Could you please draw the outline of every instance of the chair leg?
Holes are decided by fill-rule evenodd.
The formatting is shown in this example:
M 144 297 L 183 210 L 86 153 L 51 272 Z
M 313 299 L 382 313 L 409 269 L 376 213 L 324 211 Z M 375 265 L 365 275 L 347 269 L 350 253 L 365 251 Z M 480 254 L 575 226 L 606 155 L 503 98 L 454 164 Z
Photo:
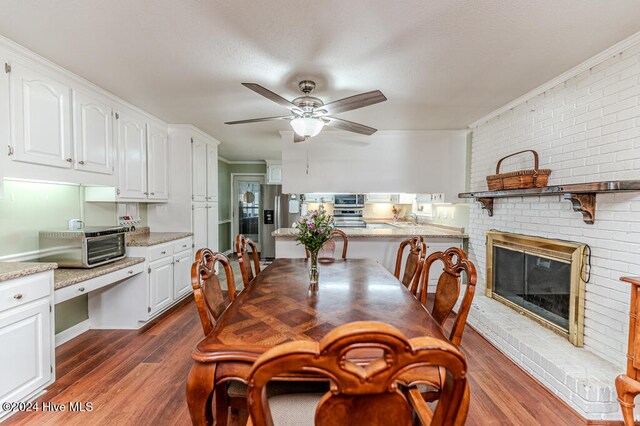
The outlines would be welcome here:
M 636 395 L 640 394 L 640 383 L 625 375 L 619 375 L 616 379 L 615 383 L 618 396 L 618 401 L 621 407 L 625 426 L 634 426 L 634 417 L 633 410 L 635 406 L 634 400 Z
M 227 426 L 228 420 L 229 401 L 227 393 L 227 383 L 221 383 L 220 385 L 219 383 L 215 392 L 215 408 L 216 414 L 215 416 L 216 426 Z
M 186 390 L 187 401 L 192 422 L 193 425 L 204 426 L 213 425 L 213 415 L 211 406 L 215 380 L 214 381 L 216 366 L 214 363 L 206 364 L 195 362 L 190 371 L 187 383 Z

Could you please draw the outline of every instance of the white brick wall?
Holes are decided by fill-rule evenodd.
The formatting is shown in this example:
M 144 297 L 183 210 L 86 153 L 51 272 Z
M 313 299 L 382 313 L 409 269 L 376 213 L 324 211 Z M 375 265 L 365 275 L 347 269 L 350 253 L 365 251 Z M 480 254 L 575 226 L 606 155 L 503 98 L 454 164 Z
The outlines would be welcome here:
M 635 45 L 544 93 L 534 97 L 503 114 L 473 128 L 471 191 L 487 190 L 485 176 L 495 173 L 496 162 L 504 155 L 526 149 L 534 149 L 540 154 L 540 167 L 552 169 L 549 185 L 621 179 L 640 179 L 640 45 Z M 624 371 L 627 333 L 629 286 L 619 281 L 619 277 L 625 275 L 640 275 L 640 193 L 598 194 L 595 225 L 584 224 L 581 213 L 572 212 L 570 203 L 559 196 L 495 199 L 493 217 L 489 217 L 475 201 L 471 209 L 469 224 L 470 255 L 479 270 L 479 290 L 484 293 L 485 279 L 485 232 L 491 229 L 588 243 L 592 249 L 592 277 L 586 287 L 584 348 L 620 366 L 620 372 Z M 525 156 L 520 159 L 505 160 L 502 172 L 531 168 L 531 159 Z

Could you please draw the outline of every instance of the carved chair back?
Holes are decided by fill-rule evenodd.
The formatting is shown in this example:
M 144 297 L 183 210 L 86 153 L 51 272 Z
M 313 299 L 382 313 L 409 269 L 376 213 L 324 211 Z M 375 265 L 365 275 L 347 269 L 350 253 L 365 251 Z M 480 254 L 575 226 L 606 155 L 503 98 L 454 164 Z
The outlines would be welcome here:
M 340 236 L 343 241 L 342 253 L 341 258 L 346 259 L 347 252 L 348 246 L 348 238 L 345 232 L 339 229 L 335 229 L 330 233 L 330 238 L 323 246 L 320 250 L 318 256 L 319 259 L 330 260 L 335 259 L 335 254 L 336 246 L 335 237 Z M 310 257 L 310 252 L 306 249 L 306 258 L 309 259 Z
M 331 381 L 330 391 L 323 395 L 315 411 L 315 425 L 324 426 L 350 424 L 362 424 L 365 418 L 368 425 L 411 425 L 414 408 L 421 419 L 431 419 L 424 424 L 437 425 L 463 425 L 466 418 L 466 406 L 462 402 L 468 387 L 466 376 L 467 365 L 464 355 L 450 343 L 430 337 L 420 337 L 409 340 L 397 329 L 390 325 L 378 322 L 355 322 L 340 326 L 330 332 L 318 342 L 304 341 L 293 341 L 274 347 L 259 357 L 254 364 L 250 373 L 247 397 L 251 419 L 254 426 L 269 426 L 273 424 L 266 391 L 267 384 L 273 377 L 304 372 L 328 377 Z M 441 397 L 433 413 L 422 399 L 409 401 L 398 387 L 398 377 L 404 372 L 427 366 L 441 367 L 445 371 Z M 365 365 L 355 363 L 348 352 L 372 349 L 381 355 Z
M 427 247 L 422 236 L 413 236 L 401 242 L 397 254 L 394 276 L 402 282 L 415 295 L 417 291 L 418 282 L 426 253 Z M 408 245 L 409 251 L 407 255 L 402 278 L 400 278 L 403 256 L 405 250 Z
M 431 314 L 437 322 L 443 325 L 450 314 L 458 299 L 461 287 L 461 272 L 465 273 L 467 280 L 466 290 L 452 329 L 449 338 L 454 345 L 459 346 L 461 341 L 470 307 L 474 296 L 477 277 L 475 265 L 467 259 L 466 252 L 456 247 L 452 247 L 442 252 L 434 252 L 426 258 L 420 279 L 418 298 L 422 304 L 426 306 L 430 270 L 435 261 L 441 261 L 444 266 L 436 287 L 434 303 Z
M 205 336 L 209 334 L 214 328 L 216 321 L 229 304 L 234 300 L 236 295 L 234 275 L 228 258 L 222 254 L 217 252 L 213 252 L 207 248 L 203 248 L 197 251 L 195 261 L 192 266 L 191 273 L 191 278 L 194 297 L 202 325 Z M 228 298 L 224 297 L 219 280 L 215 272 L 216 264 L 221 264 L 225 271 L 228 289 Z
M 260 265 L 259 256 L 256 244 L 250 239 L 241 234 L 236 236 L 235 243 L 235 249 L 238 259 L 243 282 L 246 287 L 252 279 L 260 273 Z M 251 262 L 249 256 L 249 249 L 251 249 L 252 257 L 254 266 L 252 270 Z

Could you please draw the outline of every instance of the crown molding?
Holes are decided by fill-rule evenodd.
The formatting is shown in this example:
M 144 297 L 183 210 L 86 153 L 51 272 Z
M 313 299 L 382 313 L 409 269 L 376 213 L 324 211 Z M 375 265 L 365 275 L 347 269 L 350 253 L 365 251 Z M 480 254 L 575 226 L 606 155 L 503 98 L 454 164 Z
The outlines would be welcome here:
M 621 41 L 579 64 L 549 81 L 517 98 L 499 108 L 469 124 L 468 128 L 475 128 L 502 114 L 551 89 L 588 70 L 633 46 L 640 44 L 640 32 L 638 32 Z

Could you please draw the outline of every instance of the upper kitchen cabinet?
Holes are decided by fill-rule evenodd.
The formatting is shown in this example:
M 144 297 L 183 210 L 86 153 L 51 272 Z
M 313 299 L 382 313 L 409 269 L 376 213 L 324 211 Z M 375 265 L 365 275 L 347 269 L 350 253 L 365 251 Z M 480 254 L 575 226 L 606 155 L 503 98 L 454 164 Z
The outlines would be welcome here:
M 207 144 L 203 141 L 197 138 L 191 138 L 192 144 L 192 201 L 206 201 L 207 193 Z
M 10 106 L 11 136 L 10 155 L 13 160 L 63 168 L 72 168 L 73 160 L 71 152 L 70 111 L 70 88 L 40 73 L 21 63 L 14 61 L 5 65 L 5 70 L 9 75 L 9 90 Z
M 267 184 L 282 184 L 282 165 L 280 161 L 266 160 L 267 166 Z
M 73 90 L 73 115 L 74 167 L 78 170 L 87 171 L 96 173 L 113 174 L 114 168 L 113 117 L 113 111 L 107 100 L 103 100 L 96 96 Z
M 116 115 L 117 120 L 118 138 L 118 169 L 119 185 L 116 193 L 119 198 L 128 199 L 146 199 L 148 194 L 147 187 L 147 153 L 146 124 L 143 117 L 132 112 L 124 111 Z
M 213 202 L 218 201 L 218 149 L 217 145 L 209 144 L 207 146 L 207 181 L 206 200 Z
M 147 124 L 147 136 L 148 140 L 147 149 L 148 181 L 148 198 L 155 200 L 168 200 L 169 196 L 169 159 L 168 128 L 153 123 Z

